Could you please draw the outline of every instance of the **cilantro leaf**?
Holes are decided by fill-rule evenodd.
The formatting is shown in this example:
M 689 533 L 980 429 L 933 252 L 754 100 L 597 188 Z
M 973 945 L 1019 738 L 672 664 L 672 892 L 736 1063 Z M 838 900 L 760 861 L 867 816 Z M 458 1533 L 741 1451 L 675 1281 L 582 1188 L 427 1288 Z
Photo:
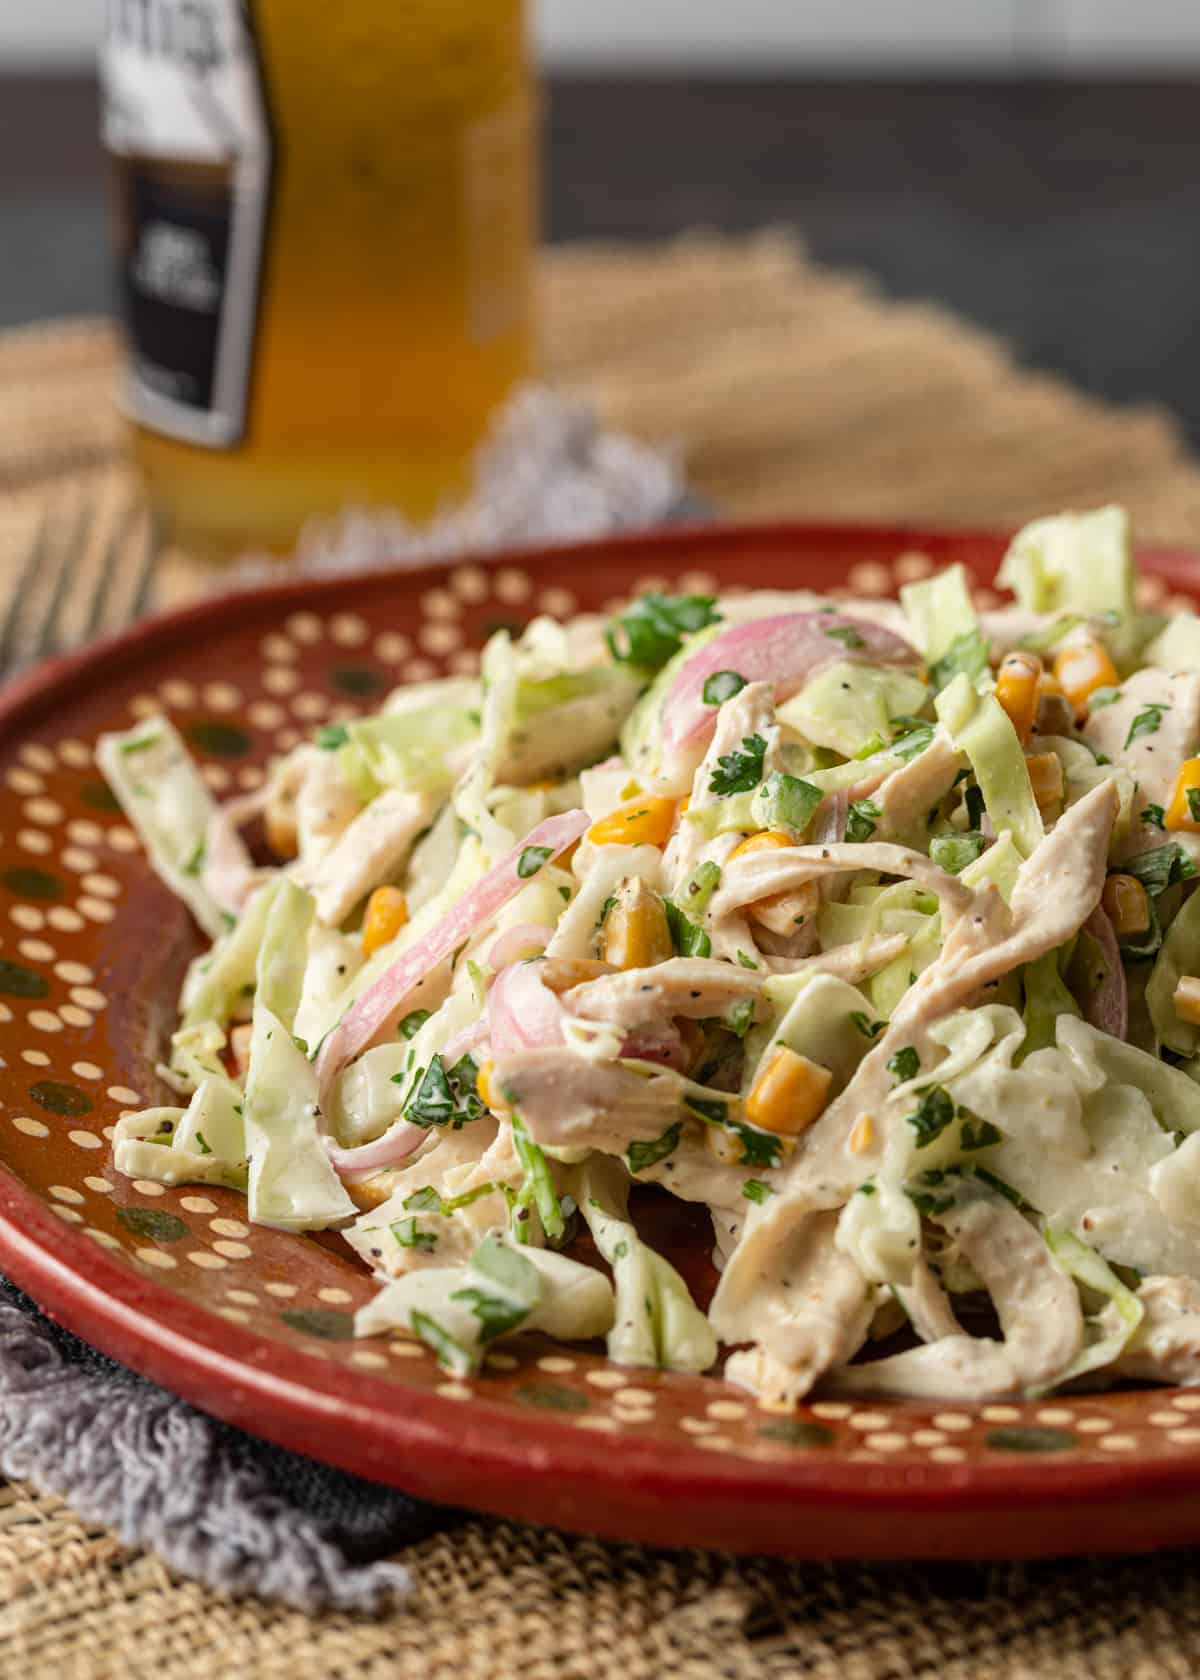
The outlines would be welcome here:
M 766 741 L 756 734 L 744 738 L 739 749 L 718 757 L 718 768 L 710 778 L 710 791 L 718 795 L 752 791 L 762 779 Z
M 825 797 L 821 789 L 809 782 L 782 772 L 774 772 L 767 778 L 758 797 L 766 804 L 767 823 L 768 827 L 779 827 L 802 833 L 809 825 L 815 812 Z
M 389 1228 L 397 1244 L 401 1247 L 423 1252 L 431 1252 L 436 1248 L 438 1239 L 436 1234 L 422 1230 L 416 1218 L 411 1216 L 391 1224 Z
M 746 679 L 736 672 L 727 670 L 713 673 L 705 681 L 702 691 L 702 698 L 705 704 L 718 706 L 734 696 L 746 686 Z
M 480 1323 L 479 1339 L 484 1345 L 516 1329 L 529 1315 L 531 1308 L 508 1299 L 488 1294 L 477 1286 L 467 1286 L 452 1293 L 449 1299 L 466 1303 Z
M 1143 885 L 1152 897 L 1156 897 L 1174 883 L 1188 879 L 1195 875 L 1197 869 L 1187 854 L 1177 843 L 1172 842 L 1132 857 L 1122 865 L 1123 872 L 1134 875 Z
M 755 1013 L 755 1004 L 753 998 L 745 998 L 737 1001 L 730 1009 L 726 1018 L 727 1025 L 739 1039 L 743 1039 L 753 1022 Z
M 961 1105 L 958 1110 L 958 1117 L 962 1123 L 961 1130 L 961 1146 L 964 1151 L 975 1151 L 993 1146 L 1003 1141 L 1003 1133 L 991 1122 L 984 1119 Z
M 748 1179 L 743 1182 L 742 1189 L 742 1195 L 747 1199 L 755 1203 L 761 1204 L 771 1195 L 775 1193 L 772 1187 L 757 1179 Z
M 1144 825 L 1156 827 L 1161 831 L 1165 829 L 1165 810 L 1163 806 L 1152 803 L 1148 803 L 1141 812 L 1141 820 Z
M 452 1091 L 440 1055 L 434 1055 L 403 1110 L 404 1116 L 409 1122 L 423 1128 L 447 1126 L 453 1117 L 455 1105 Z M 401 1080 L 403 1075 L 394 1075 L 393 1080 Z
M 1200 821 L 1200 788 L 1194 787 L 1188 787 L 1185 791 L 1185 796 L 1190 818 L 1194 821 Z
M 883 1021 L 872 1021 L 863 1011 L 851 1011 L 849 1018 L 860 1033 L 869 1040 L 873 1040 L 883 1032 L 887 1023 Z
M 852 842 L 865 842 L 874 834 L 882 813 L 877 803 L 868 799 L 853 802 L 848 809 L 845 833 L 846 840 Z
M 1119 687 L 1109 686 L 1103 686 L 1092 691 L 1087 700 L 1088 710 L 1092 711 L 1111 705 L 1122 698 L 1122 692 Z
M 836 640 L 849 649 L 860 649 L 866 646 L 864 638 L 858 629 L 851 625 L 843 625 L 825 628 L 824 633 L 829 639 Z
M 1126 750 L 1140 738 L 1156 733 L 1161 725 L 1163 714 L 1172 708 L 1166 703 L 1150 703 L 1137 713 L 1131 722 L 1124 745 Z
M 988 668 L 989 643 L 977 628 L 956 635 L 944 654 L 929 666 L 930 680 L 938 691 L 945 687 L 959 674 L 965 674 L 972 682 Z
M 537 874 L 550 858 L 553 848 L 544 846 L 526 846 L 520 854 L 517 865 L 517 874 L 520 879 L 528 879 Z
M 614 660 L 652 672 L 660 669 L 683 647 L 683 637 L 720 621 L 720 615 L 715 609 L 715 597 L 701 595 L 671 596 L 651 592 L 635 600 L 625 612 L 613 620 L 606 632 L 606 641 Z
M 350 739 L 349 733 L 345 726 L 340 724 L 323 725 L 316 731 L 315 740 L 318 747 L 327 751 L 334 751 L 347 744 Z
M 955 1115 L 955 1106 L 948 1092 L 941 1085 L 933 1085 L 921 1094 L 917 1109 L 905 1118 L 916 1133 L 916 1149 L 928 1147 L 953 1122 Z
M 536 1206 L 546 1238 L 553 1242 L 565 1236 L 566 1222 L 550 1170 L 543 1151 L 530 1136 L 520 1116 L 514 1111 L 511 1118 L 511 1127 L 514 1146 L 525 1176 L 518 1198 L 520 1206 Z
M 674 1122 L 657 1139 L 646 1141 L 632 1141 L 627 1148 L 626 1155 L 630 1171 L 636 1174 L 670 1156 L 678 1146 L 682 1130 L 682 1122 Z
M 410 1313 L 410 1326 L 416 1334 L 434 1353 L 440 1365 L 454 1375 L 468 1376 L 475 1367 L 475 1355 L 452 1335 L 430 1315 L 414 1307 Z
M 914 1046 L 905 1046 L 896 1052 L 887 1062 L 887 1070 L 901 1083 L 915 1078 L 920 1070 L 920 1057 Z
M 737 961 L 739 965 L 746 969 L 757 971 L 759 964 L 746 953 L 739 948 L 736 953 Z
M 431 1011 L 424 1009 L 419 1009 L 409 1013 L 400 1021 L 398 1029 L 399 1036 L 406 1040 L 411 1040 L 425 1023 L 431 1018 Z
M 699 864 L 686 883 L 682 894 L 690 910 L 703 911 L 720 883 L 722 874 L 721 867 L 710 860 Z

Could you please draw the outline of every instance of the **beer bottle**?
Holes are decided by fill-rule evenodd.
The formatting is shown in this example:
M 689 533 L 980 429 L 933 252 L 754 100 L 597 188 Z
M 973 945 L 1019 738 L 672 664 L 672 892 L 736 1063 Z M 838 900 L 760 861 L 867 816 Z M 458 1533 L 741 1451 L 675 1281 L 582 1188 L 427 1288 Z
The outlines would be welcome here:
M 308 517 L 350 506 L 390 506 L 420 519 L 465 487 L 471 457 L 493 409 L 531 365 L 536 101 L 521 0 L 109 0 L 102 63 L 104 141 L 113 159 L 117 268 L 129 342 L 124 396 L 135 450 L 153 501 L 180 543 L 216 556 L 246 546 L 287 547 Z

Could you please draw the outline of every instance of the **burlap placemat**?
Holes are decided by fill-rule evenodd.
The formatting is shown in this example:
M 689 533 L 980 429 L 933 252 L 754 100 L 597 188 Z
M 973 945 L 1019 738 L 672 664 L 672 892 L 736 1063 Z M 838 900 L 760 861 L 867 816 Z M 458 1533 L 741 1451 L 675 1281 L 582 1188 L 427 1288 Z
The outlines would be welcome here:
M 481 1680 L 520 1674 L 523 1680 L 781 1680 L 795 1676 L 849 1680 L 1078 1680 L 1193 1676 L 1200 1671 L 1200 1562 L 1189 1557 L 1018 1567 L 831 1568 L 648 1552 L 480 1520 L 408 1550 L 416 1596 L 380 1622 L 307 1615 L 251 1600 L 233 1604 L 85 1524 L 54 1498 L 16 1485 L 0 1490 L 0 1674 L 43 1680 L 172 1674 L 172 1680 L 321 1675 L 330 1680 Z M 784 235 L 741 242 L 694 237 L 657 249 L 583 247 L 548 253 L 544 271 L 546 371 L 552 380 L 594 393 L 606 420 L 644 438 L 680 440 L 693 485 L 729 512 L 1006 526 L 1055 507 L 1124 500 L 1146 539 L 1200 543 L 1200 478 L 1168 417 L 1150 410 L 1119 411 L 1016 367 L 997 343 L 932 306 L 884 303 L 864 281 L 814 268 Z M 110 402 L 116 351 L 108 324 L 77 321 L 0 337 L 0 588 L 12 575 L 48 500 L 69 488 L 115 524 L 133 491 Z M 172 555 L 164 593 L 174 599 L 205 586 L 204 570 Z

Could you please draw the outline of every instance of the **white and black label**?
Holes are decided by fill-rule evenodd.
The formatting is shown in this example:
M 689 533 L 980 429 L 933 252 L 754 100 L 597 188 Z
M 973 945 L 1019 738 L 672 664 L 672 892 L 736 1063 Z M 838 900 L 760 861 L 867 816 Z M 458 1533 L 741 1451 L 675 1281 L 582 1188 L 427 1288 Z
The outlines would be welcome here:
M 117 165 L 119 199 L 118 246 L 131 356 L 127 403 L 134 420 L 168 435 L 213 448 L 230 448 L 243 437 L 253 362 L 260 276 L 270 197 L 272 138 L 250 0 L 109 0 L 101 62 L 104 140 Z

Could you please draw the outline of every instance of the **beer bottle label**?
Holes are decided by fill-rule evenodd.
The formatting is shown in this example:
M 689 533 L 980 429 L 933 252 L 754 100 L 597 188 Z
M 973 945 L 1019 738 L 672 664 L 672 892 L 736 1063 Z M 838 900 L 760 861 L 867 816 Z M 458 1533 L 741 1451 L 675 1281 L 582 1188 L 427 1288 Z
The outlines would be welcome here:
M 273 147 L 266 94 L 252 18 L 253 0 L 109 0 L 101 63 L 104 138 L 116 170 L 118 273 L 130 343 L 126 404 L 131 417 L 147 427 L 191 443 L 218 449 L 235 446 L 244 434 L 255 347 L 260 275 L 269 207 Z

